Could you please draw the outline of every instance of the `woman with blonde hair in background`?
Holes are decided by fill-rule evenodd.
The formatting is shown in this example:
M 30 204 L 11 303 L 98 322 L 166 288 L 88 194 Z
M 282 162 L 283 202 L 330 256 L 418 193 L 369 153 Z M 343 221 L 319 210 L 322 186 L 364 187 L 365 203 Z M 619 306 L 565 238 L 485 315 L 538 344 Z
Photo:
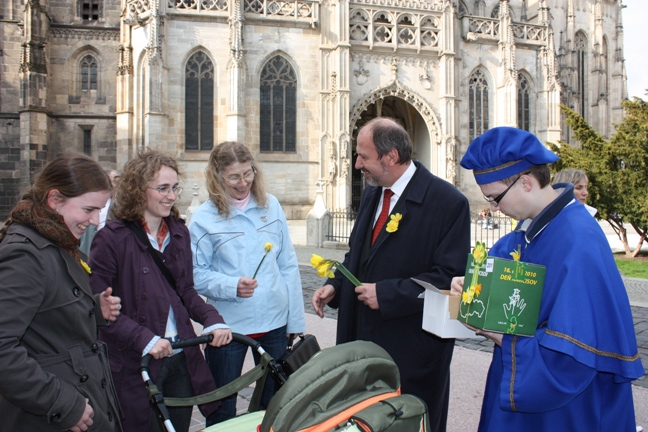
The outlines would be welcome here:
M 203 334 L 211 333 L 215 336 L 210 345 L 219 346 L 231 342 L 231 332 L 218 312 L 200 298 L 194 289 L 189 233 L 175 204 L 182 189 L 178 182 L 182 172 L 173 156 L 154 150 L 143 150 L 124 166 L 115 197 L 116 205 L 114 212 L 116 219 L 109 222 L 96 235 L 91 248 L 92 266 L 91 285 L 96 290 L 109 284 L 122 298 L 122 315 L 110 326 L 100 331 L 100 336 L 111 348 L 110 362 L 118 395 L 124 411 L 124 431 L 142 432 L 161 430 L 149 405 L 146 391 L 138 371 L 142 356 L 148 354 L 159 360 L 151 363 L 150 375 L 159 390 L 167 397 L 189 397 L 213 391 L 215 387 L 199 346 L 172 351 L 171 342 L 196 337 L 191 320 L 204 326 Z M 189 431 L 193 407 L 169 408 L 171 421 L 177 431 Z M 207 417 L 220 404 L 213 403 L 199 406 Z
M 120 315 L 120 299 L 111 295 L 110 284 L 102 284 L 94 295 L 89 282 L 90 267 L 86 263 L 87 258 L 78 251 L 79 239 L 90 226 L 99 223 L 99 212 L 109 198 L 111 189 L 108 177 L 95 161 L 84 155 L 68 154 L 48 162 L 36 177 L 32 186 L 13 209 L 9 219 L 0 232 L 0 366 L 0 431 L 116 431 L 121 415 L 110 372 L 105 344 L 97 339 L 97 326 L 105 326 Z
M 584 171 L 576 169 L 566 169 L 556 173 L 551 184 L 564 183 L 572 183 L 574 186 L 574 197 L 583 205 L 593 217 L 597 212 L 595 208 L 588 205 L 587 206 L 586 199 L 589 193 L 588 190 L 589 179 Z
M 194 258 L 194 277 L 197 291 L 208 299 L 208 303 L 215 305 L 233 330 L 256 339 L 273 358 L 279 358 L 286 350 L 288 333 L 302 333 L 305 329 L 305 322 L 301 282 L 295 251 L 290 239 L 285 215 L 277 199 L 266 192 L 262 173 L 245 144 L 224 141 L 212 150 L 206 172 L 209 199 L 193 213 L 190 228 Z M 234 342 L 227 346 L 219 348 L 207 347 L 205 355 L 217 385 L 222 386 L 240 376 L 247 349 L 245 345 Z M 236 413 L 236 394 L 223 400 L 223 404 L 207 421 L 208 426 L 234 417 Z M 261 409 L 265 409 L 274 393 L 272 382 L 268 381 L 265 386 L 261 402 Z M 254 350 L 255 363 L 259 361 L 258 353 Z

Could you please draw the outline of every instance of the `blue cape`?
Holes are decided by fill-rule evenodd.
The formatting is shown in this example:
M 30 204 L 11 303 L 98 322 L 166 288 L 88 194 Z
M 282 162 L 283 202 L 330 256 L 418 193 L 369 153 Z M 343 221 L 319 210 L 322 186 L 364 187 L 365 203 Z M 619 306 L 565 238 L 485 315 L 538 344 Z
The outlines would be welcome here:
M 573 188 L 570 184 L 558 198 L 531 222 L 521 222 L 516 231 L 498 240 L 488 255 L 511 259 L 510 253 L 520 248 L 522 261 L 543 265 L 547 268 L 536 336 L 531 338 L 504 334 L 502 348 L 496 347 L 488 376 L 479 431 L 575 431 L 579 430 L 620 431 L 635 431 L 631 381 L 645 374 L 638 353 L 630 306 L 624 284 L 617 269 L 607 240 L 599 225 L 583 206 L 573 199 Z

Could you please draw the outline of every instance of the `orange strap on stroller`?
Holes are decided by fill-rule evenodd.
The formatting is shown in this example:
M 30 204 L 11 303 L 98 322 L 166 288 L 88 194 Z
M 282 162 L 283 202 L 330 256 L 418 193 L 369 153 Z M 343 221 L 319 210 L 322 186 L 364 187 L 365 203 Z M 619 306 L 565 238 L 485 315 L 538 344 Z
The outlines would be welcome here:
M 340 424 L 348 420 L 351 416 L 372 405 L 383 400 L 401 395 L 400 388 L 394 392 L 390 392 L 375 396 L 362 401 L 319 424 L 314 426 L 299 430 L 298 432 L 325 432 L 333 429 Z M 270 432 L 276 432 L 271 427 Z

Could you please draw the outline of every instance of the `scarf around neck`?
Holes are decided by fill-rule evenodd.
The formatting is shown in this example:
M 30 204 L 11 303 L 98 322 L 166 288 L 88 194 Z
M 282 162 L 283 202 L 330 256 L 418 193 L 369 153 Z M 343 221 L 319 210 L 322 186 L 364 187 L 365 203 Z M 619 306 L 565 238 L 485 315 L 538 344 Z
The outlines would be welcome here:
M 80 262 L 80 256 L 78 248 L 80 240 L 76 238 L 65 224 L 63 216 L 53 211 L 46 207 L 35 206 L 33 202 L 29 200 L 21 200 L 15 207 L 12 212 L 10 217 L 13 222 L 25 225 L 33 229 L 48 239 L 60 246 L 73 256 L 75 260 Z

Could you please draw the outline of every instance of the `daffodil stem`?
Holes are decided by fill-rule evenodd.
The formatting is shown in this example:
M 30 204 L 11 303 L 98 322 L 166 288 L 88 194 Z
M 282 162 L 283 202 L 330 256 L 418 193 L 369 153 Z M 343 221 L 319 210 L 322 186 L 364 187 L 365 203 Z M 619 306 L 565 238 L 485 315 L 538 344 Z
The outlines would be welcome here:
M 338 270 L 356 287 L 362 285 L 362 284 L 345 266 L 339 262 L 335 261 L 335 265 Z
M 268 252 L 266 252 L 263 257 L 256 269 L 252 278 L 253 279 L 255 279 L 258 272 L 262 264 L 266 257 Z

